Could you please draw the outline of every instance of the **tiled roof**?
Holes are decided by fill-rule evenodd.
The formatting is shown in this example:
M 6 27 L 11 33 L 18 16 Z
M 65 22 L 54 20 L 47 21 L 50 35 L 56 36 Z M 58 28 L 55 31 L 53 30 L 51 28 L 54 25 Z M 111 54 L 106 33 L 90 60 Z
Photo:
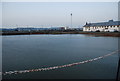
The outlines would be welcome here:
M 109 26 L 116 25 L 120 25 L 120 21 L 116 21 L 110 20 L 107 22 L 95 23 L 89 23 L 83 26 L 84 27 L 90 27 L 103 26 Z

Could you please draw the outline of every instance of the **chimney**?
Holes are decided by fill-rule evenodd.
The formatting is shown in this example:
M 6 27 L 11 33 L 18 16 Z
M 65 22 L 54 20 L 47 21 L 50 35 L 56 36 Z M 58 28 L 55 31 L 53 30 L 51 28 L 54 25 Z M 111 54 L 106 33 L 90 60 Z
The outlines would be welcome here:
M 87 25 L 88 25 L 87 21 L 86 24 Z

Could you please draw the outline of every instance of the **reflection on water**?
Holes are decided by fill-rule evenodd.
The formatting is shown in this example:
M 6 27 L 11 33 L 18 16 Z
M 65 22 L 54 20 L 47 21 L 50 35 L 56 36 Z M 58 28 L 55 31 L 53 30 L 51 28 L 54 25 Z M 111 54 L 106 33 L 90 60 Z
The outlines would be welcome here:
M 16 70 L 35 69 L 40 68 L 67 64 L 75 62 L 77 62 L 93 58 L 110 53 L 115 50 L 118 49 L 118 38 L 116 37 L 86 37 L 85 35 L 75 34 L 69 35 L 71 34 L 67 34 L 63 35 L 19 35 L 7 36 L 3 36 L 3 71 Z M 5 79 L 9 78 L 12 79 L 59 79 L 115 79 L 116 75 L 117 65 L 118 58 L 117 54 L 116 54 L 103 59 L 89 63 L 75 66 L 71 67 L 64 68 L 53 70 L 46 71 L 40 72 L 34 72 L 22 74 L 14 75 L 7 75 L 2 77 Z

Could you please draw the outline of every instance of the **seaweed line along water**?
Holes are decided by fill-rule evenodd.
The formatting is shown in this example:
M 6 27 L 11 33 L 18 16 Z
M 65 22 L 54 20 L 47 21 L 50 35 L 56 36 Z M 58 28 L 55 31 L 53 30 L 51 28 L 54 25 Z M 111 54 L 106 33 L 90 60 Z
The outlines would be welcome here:
M 0 72 L 0 75 L 5 75 L 18 74 L 27 73 L 31 72 L 44 71 L 57 69 L 61 68 L 70 67 L 77 65 L 88 63 L 94 61 L 98 61 L 96 60 L 102 59 L 106 57 L 111 56 L 111 55 L 119 53 L 120 49 L 115 51 L 114 51 L 108 54 L 101 56 L 91 59 L 79 62 L 72 63 L 59 66 L 55 66 L 43 68 L 34 69 L 22 70 L 16 71 L 18 70 L 14 71 Z

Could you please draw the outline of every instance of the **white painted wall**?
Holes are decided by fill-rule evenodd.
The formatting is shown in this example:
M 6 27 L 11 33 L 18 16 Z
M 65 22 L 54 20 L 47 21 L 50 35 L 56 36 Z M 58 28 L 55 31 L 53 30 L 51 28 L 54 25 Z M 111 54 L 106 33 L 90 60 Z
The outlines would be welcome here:
M 107 32 L 105 31 L 110 31 L 111 32 L 116 30 L 120 32 L 120 24 L 118 28 L 118 26 L 114 26 L 110 27 L 112 26 L 105 27 L 107 26 L 101 27 L 83 27 L 83 31 L 98 31 L 96 30 Z

